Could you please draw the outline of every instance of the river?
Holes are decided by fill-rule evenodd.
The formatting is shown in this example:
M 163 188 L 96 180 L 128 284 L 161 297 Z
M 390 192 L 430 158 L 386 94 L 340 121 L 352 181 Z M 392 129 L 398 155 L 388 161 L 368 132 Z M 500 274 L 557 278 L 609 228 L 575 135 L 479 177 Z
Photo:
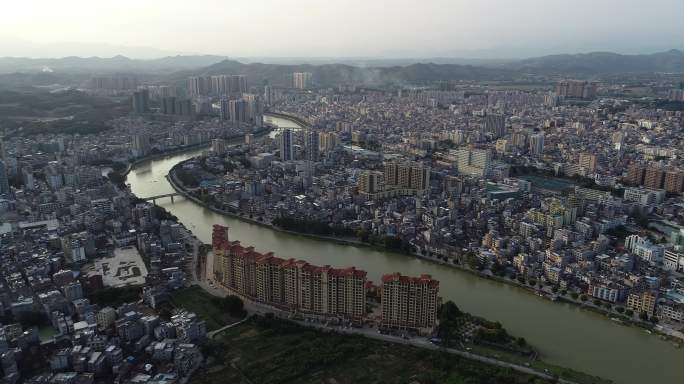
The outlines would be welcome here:
M 513 335 L 523 337 L 538 350 L 546 362 L 567 367 L 627 384 L 656 383 L 680 383 L 684 378 L 681 369 L 684 358 L 684 350 L 677 349 L 670 343 L 635 327 L 623 326 L 609 320 L 605 317 L 569 304 L 551 302 L 516 287 L 484 279 L 456 269 L 404 255 L 374 250 L 368 248 L 344 245 L 283 233 L 215 213 L 181 197 L 176 197 L 174 204 L 165 198 L 156 202 L 175 215 L 204 242 L 210 243 L 213 223 L 230 226 L 230 240 L 239 240 L 245 245 L 250 245 L 262 252 L 273 251 L 280 257 L 302 259 L 312 263 L 337 267 L 355 266 L 368 272 L 368 277 L 377 283 L 383 273 L 399 272 L 408 275 L 430 274 L 440 281 L 440 293 L 444 300 L 453 300 L 461 309 L 494 321 L 499 321 Z M 128 180 L 135 195 L 143 197 L 173 192 L 165 177 L 171 167 L 181 161 L 197 155 L 203 151 L 197 149 L 140 164 L 129 173 Z M 277 125 L 296 127 L 292 121 L 271 118 Z

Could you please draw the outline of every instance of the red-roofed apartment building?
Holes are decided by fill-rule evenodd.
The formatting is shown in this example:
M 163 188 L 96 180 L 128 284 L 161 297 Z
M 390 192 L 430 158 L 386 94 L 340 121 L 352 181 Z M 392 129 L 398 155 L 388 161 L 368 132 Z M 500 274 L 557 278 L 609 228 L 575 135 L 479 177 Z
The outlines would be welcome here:
M 319 267 L 300 260 L 277 258 L 272 253 L 262 254 L 254 251 L 253 247 L 242 247 L 238 241 L 232 242 L 228 241 L 227 228 L 215 224 L 213 234 L 212 243 L 214 255 L 214 272 L 218 282 L 235 293 L 250 299 L 284 309 L 324 316 L 362 319 L 366 313 L 366 272 L 354 268 L 338 269 L 327 266 Z
M 382 316 L 380 325 L 385 328 L 416 330 L 422 334 L 428 334 L 432 332 L 436 324 L 436 316 L 439 303 L 439 282 L 428 275 L 422 275 L 418 277 L 403 276 L 397 273 L 382 276 L 381 301 Z

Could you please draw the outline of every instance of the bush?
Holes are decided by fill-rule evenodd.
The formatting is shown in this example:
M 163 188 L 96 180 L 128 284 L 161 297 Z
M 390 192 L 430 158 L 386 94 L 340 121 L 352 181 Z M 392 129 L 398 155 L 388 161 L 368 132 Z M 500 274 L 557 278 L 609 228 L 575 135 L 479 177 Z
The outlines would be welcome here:
M 291 217 L 282 216 L 275 218 L 272 222 L 274 225 L 286 230 L 302 233 L 321 235 L 328 235 L 351 236 L 355 233 L 350 229 L 338 226 L 330 226 L 329 223 L 313 219 L 302 219 Z M 402 249 L 409 245 L 407 241 L 405 245 L 399 237 L 393 238 L 387 237 L 383 239 L 383 245 L 389 249 Z M 361 241 L 369 241 L 363 239 L 361 234 Z
M 523 347 L 527 345 L 525 338 L 521 337 L 519 337 L 516 341 L 517 345 L 521 347 Z
M 239 317 L 243 317 L 246 315 L 246 311 L 244 309 L 244 304 L 242 300 L 238 296 L 230 295 L 223 298 L 215 298 L 215 303 L 218 307 L 227 312 L 232 316 Z
M 477 330 L 476 335 L 476 339 L 481 340 L 487 342 L 501 344 L 510 342 L 510 337 L 505 329 L 500 328 L 490 329 L 482 328 L 482 327 Z

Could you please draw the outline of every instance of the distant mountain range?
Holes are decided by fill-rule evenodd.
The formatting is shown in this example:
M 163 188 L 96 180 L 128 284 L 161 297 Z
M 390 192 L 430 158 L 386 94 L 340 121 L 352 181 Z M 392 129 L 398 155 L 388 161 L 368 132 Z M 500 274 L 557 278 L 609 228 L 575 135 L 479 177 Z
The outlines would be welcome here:
M 311 72 L 318 83 L 322 85 L 336 84 L 341 82 L 368 83 L 376 84 L 389 83 L 411 83 L 441 80 L 498 80 L 513 79 L 524 74 L 554 75 L 583 78 L 615 74 L 669 72 L 684 72 L 684 52 L 677 50 L 644 55 L 628 55 L 606 52 L 598 52 L 583 54 L 572 54 L 552 55 L 521 60 L 513 60 L 506 62 L 484 61 L 478 65 L 419 63 L 403 65 L 364 67 L 340 64 L 302 65 L 261 64 L 257 63 L 245 64 L 232 60 L 226 60 L 198 71 L 196 73 L 214 74 L 225 73 L 245 74 L 258 81 L 280 82 L 293 72 L 302 71 Z
M 516 73 L 507 69 L 470 66 L 470 65 L 418 63 L 402 66 L 376 67 L 361 67 L 344 64 L 329 64 L 315 65 L 307 64 L 295 65 L 254 63 L 246 64 L 231 60 L 226 60 L 194 72 L 196 74 L 212 75 L 217 74 L 246 74 L 252 83 L 290 84 L 292 72 L 310 72 L 318 85 L 333 85 L 343 83 L 370 84 L 403 83 L 411 83 L 441 80 L 499 80 L 512 78 Z
M 552 55 L 535 58 L 526 59 L 505 64 L 505 67 L 513 70 L 541 74 L 551 74 L 589 76 L 596 75 L 636 73 L 673 72 L 684 72 L 684 52 L 676 49 L 663 52 L 638 55 L 627 55 L 608 52 L 596 52 L 580 54 L 568 54 Z
M 124 72 L 156 75 L 155 77 L 179 80 L 191 75 L 240 74 L 247 75 L 251 83 L 289 84 L 292 72 L 311 72 L 318 85 L 333 85 L 343 83 L 372 84 L 403 83 L 416 83 L 440 80 L 511 80 L 526 74 L 534 74 L 584 78 L 616 74 L 668 72 L 684 72 L 684 51 L 671 50 L 652 54 L 636 55 L 626 55 L 608 52 L 552 55 L 521 60 L 499 61 L 482 61 L 475 65 L 466 65 L 439 59 L 438 63 L 421 63 L 409 60 L 403 62 L 379 61 L 373 65 L 358 64 L 350 61 L 345 64 L 334 63 L 308 64 L 245 63 L 219 56 L 204 55 L 172 56 L 156 59 L 143 60 L 117 56 L 109 58 L 92 57 L 88 58 L 70 57 L 54 59 L 0 58 L 0 74 L 19 72 L 26 73 L 53 72 L 56 78 L 60 75 L 72 76 L 78 74 L 82 76 L 90 76 L 100 73 Z
M 203 55 L 170 56 L 156 59 L 132 59 L 120 55 L 109 58 L 91 57 L 86 58 L 73 56 L 61 58 L 51 58 L 41 59 L 5 57 L 0 59 L 0 73 L 25 72 L 65 72 L 69 73 L 80 72 L 144 72 L 177 71 L 187 69 L 200 68 L 208 66 L 224 60 L 223 56 Z

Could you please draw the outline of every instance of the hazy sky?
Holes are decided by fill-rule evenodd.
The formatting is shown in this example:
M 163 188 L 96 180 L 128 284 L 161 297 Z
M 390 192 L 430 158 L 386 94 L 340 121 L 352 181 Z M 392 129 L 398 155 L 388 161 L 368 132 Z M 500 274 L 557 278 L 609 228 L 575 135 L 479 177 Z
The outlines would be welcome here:
M 684 47 L 684 0 L 332 0 L 3 0 L 0 9 L 0 56 L 35 55 L 32 51 L 45 49 L 46 55 L 51 52 L 44 43 L 87 43 L 54 45 L 68 54 L 86 55 L 120 49 L 112 46 L 151 47 L 172 52 L 205 53 L 235 56 L 307 56 L 311 57 L 372 56 L 471 56 L 523 56 L 550 53 L 607 50 L 629 53 L 637 53 Z M 109 44 L 99 50 L 92 43 Z

